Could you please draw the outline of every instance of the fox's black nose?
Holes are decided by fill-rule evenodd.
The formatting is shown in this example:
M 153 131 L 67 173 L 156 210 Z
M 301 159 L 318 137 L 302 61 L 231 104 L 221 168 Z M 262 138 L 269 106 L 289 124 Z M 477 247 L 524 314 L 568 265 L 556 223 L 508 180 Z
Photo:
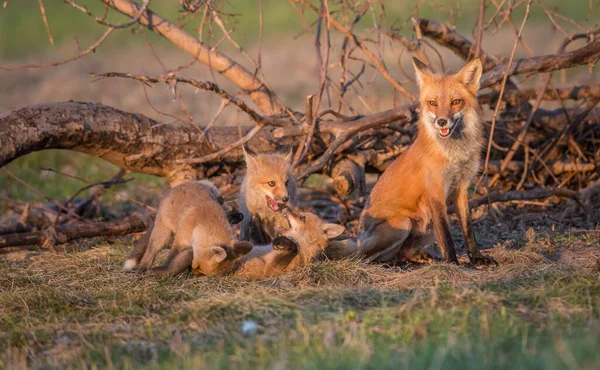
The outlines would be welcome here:
M 285 197 L 281 197 L 283 198 L 281 199 L 283 203 L 287 203 L 289 201 L 289 197 L 287 196 L 283 196 Z
M 439 120 L 438 118 L 437 124 L 441 127 L 442 127 L 446 126 L 447 122 L 447 120 L 442 118 L 440 118 Z

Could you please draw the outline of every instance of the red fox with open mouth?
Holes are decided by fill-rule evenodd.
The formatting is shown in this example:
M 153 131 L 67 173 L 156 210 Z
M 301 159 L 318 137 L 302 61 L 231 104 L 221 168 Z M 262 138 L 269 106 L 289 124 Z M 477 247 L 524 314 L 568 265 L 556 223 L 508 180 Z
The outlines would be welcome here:
M 455 204 L 466 243 L 470 260 L 473 265 L 497 264 L 491 257 L 482 255 L 477 245 L 473 229 L 468 199 L 468 188 L 480 169 L 480 159 L 483 142 L 483 128 L 476 96 L 479 89 L 483 63 L 478 59 L 473 60 L 454 75 L 434 74 L 428 66 L 415 58 L 413 62 L 420 91 L 420 115 L 417 137 L 409 149 L 397 158 L 385 171 L 376 184 L 360 217 L 357 242 L 351 240 L 337 243 L 326 254 L 332 259 L 354 254 L 365 257 L 370 261 L 396 263 L 405 261 L 424 262 L 431 261 L 432 257 L 421 250 L 436 239 L 446 262 L 458 263 L 455 247 L 449 228 L 446 203 L 449 199 Z M 433 234 L 430 228 L 433 224 Z
M 297 185 L 291 170 L 291 152 L 287 154 L 276 153 L 264 154 L 257 154 L 245 148 L 244 153 L 247 169 L 240 191 L 239 203 L 240 211 L 244 216 L 240 226 L 240 239 L 249 241 L 255 245 L 269 244 L 277 235 L 274 227 L 279 226 L 285 227 L 287 222 L 280 212 L 281 208 L 292 207 L 295 203 L 297 191 Z
M 316 215 L 308 212 L 296 212 L 286 208 L 281 214 L 287 226 L 275 226 L 276 232 L 280 235 L 273 239 L 272 243 L 265 245 L 254 245 L 248 253 L 242 256 L 232 247 L 225 246 L 215 247 L 210 250 L 202 250 L 202 255 L 195 252 L 195 262 L 192 268 L 193 273 L 200 266 L 216 275 L 231 273 L 243 279 L 258 279 L 272 277 L 310 264 L 318 260 L 332 239 L 336 238 L 344 232 L 344 226 L 325 222 Z M 233 270 L 221 261 L 236 261 Z M 222 256 L 218 260 L 213 256 Z

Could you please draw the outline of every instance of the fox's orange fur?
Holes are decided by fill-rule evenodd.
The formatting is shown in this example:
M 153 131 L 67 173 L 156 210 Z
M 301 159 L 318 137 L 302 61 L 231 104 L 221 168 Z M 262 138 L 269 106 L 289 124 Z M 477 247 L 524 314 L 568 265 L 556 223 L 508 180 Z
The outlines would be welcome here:
M 458 263 L 455 249 L 448 224 L 446 204 L 449 199 L 455 203 L 468 249 L 468 254 L 473 264 L 486 264 L 495 263 L 491 258 L 482 255 L 477 246 L 471 224 L 471 217 L 468 202 L 468 188 L 479 170 L 483 129 L 476 97 L 482 72 L 482 65 L 479 59 L 473 60 L 454 75 L 435 74 L 423 63 L 415 59 L 414 64 L 420 91 L 420 115 L 417 138 L 409 149 L 395 160 L 385 171 L 375 186 L 360 219 L 356 252 L 371 261 L 394 262 L 409 260 L 422 262 L 430 257 L 420 249 L 432 243 L 434 234 L 445 261 Z M 433 223 L 433 234 L 429 228 Z
M 291 168 L 291 154 L 272 153 L 268 154 L 256 154 L 246 149 L 244 151 L 247 170 L 240 191 L 239 203 L 240 211 L 244 216 L 240 226 L 240 239 L 250 241 L 253 245 L 269 244 L 276 235 L 275 227 L 288 225 L 281 213 L 281 208 L 293 207 L 296 199 L 297 187 Z
M 258 279 L 276 276 L 282 273 L 293 270 L 312 263 L 318 259 L 331 240 L 343 233 L 345 227 L 335 224 L 327 223 L 312 213 L 295 212 L 290 209 L 285 209 L 282 214 L 287 223 L 286 227 L 277 226 L 277 231 L 280 236 L 275 238 L 271 244 L 254 246 L 250 252 L 237 261 L 233 270 L 223 270 L 227 267 L 212 260 L 205 261 L 205 268 L 209 268 L 217 274 L 232 272 L 236 276 L 245 279 Z M 231 255 L 234 251 L 230 248 L 225 246 L 213 248 L 216 249 L 221 248 L 223 254 Z M 236 259 L 235 253 L 230 259 Z M 216 271 L 221 269 L 221 273 Z
M 150 270 L 159 251 L 171 242 L 173 237 L 171 251 L 165 266 L 152 268 L 150 272 L 155 274 L 176 275 L 192 267 L 206 275 L 212 275 L 233 267 L 236 260 L 250 251 L 252 247 L 249 242 L 237 242 L 220 199 L 219 191 L 210 181 L 203 181 L 185 183 L 168 190 L 163 197 L 159 206 L 155 222 L 147 231 L 145 235 L 136 242 L 134 249 L 122 267 L 126 270 L 131 270 L 137 267 L 140 271 Z M 232 252 L 227 255 L 223 254 L 219 248 L 226 245 Z

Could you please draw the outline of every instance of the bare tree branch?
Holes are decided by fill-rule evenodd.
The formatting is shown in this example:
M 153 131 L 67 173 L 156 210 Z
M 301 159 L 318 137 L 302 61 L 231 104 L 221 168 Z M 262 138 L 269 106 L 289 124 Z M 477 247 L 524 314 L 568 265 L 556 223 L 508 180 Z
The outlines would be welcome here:
M 139 23 L 146 26 L 152 31 L 161 35 L 183 50 L 231 81 L 248 94 L 263 114 L 270 115 L 282 113 L 287 109 L 280 103 L 275 93 L 267 88 L 265 84 L 252 73 L 230 58 L 196 39 L 184 30 L 148 9 L 142 15 L 139 19 Z M 135 18 L 142 8 L 131 0 L 100 0 L 109 6 L 128 16 Z
M 145 231 L 147 227 L 144 221 L 135 216 L 128 219 L 120 221 L 85 224 L 78 223 L 54 228 L 49 228 L 43 231 L 2 235 L 0 235 L 0 248 L 17 246 L 34 245 L 42 246 L 46 248 L 50 248 L 57 244 L 63 244 L 74 239 L 89 238 L 103 236 L 109 236 L 124 235 L 141 232 Z
M 71 62 L 75 61 L 91 53 L 106 40 L 108 36 L 115 28 L 108 28 L 105 33 L 101 36 L 99 40 L 97 41 L 87 49 L 81 53 L 75 56 L 61 61 L 44 64 L 30 64 L 14 67 L 4 67 L 0 66 L 0 69 L 7 71 L 11 71 L 21 69 L 36 69 L 52 67 L 62 65 Z

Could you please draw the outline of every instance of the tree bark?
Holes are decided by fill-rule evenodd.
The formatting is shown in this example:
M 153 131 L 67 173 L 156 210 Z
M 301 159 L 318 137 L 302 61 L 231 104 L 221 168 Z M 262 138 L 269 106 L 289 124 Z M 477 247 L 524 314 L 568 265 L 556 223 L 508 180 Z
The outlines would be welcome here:
M 105 222 L 89 224 L 71 224 L 64 226 L 55 228 L 49 228 L 43 231 L 12 234 L 4 235 L 0 236 L 0 248 L 29 245 L 39 245 L 51 248 L 58 244 L 62 244 L 75 239 L 103 236 L 125 235 L 133 233 L 143 232 L 147 228 L 145 222 L 138 217 L 135 216 L 125 220 L 112 222 Z
M 50 149 L 68 149 L 99 157 L 129 171 L 164 177 L 173 186 L 183 182 L 205 177 L 226 165 L 237 167 L 243 160 L 241 148 L 235 148 L 219 157 L 200 165 L 185 162 L 186 159 L 203 157 L 215 152 L 203 134 L 204 128 L 186 123 L 161 124 L 143 115 L 126 112 L 99 104 L 80 102 L 60 102 L 19 108 L 0 115 L 0 168 L 19 157 L 35 151 Z M 352 135 L 358 132 L 407 118 L 411 115 L 407 107 L 383 112 L 349 122 L 328 121 L 321 124 L 320 131 L 322 140 L 327 144 L 337 140 L 336 149 Z M 297 146 L 306 134 L 304 126 L 264 127 L 247 144 L 254 152 L 269 152 L 291 145 Z M 220 127 L 212 127 L 208 134 L 216 149 L 225 148 L 241 137 L 237 127 Z M 325 166 L 336 150 L 329 147 L 329 157 L 322 160 L 323 167 L 312 166 L 309 170 L 315 172 Z M 324 149 L 320 150 L 313 145 L 311 155 L 321 155 Z M 242 126 L 240 134 L 245 135 L 253 126 Z

